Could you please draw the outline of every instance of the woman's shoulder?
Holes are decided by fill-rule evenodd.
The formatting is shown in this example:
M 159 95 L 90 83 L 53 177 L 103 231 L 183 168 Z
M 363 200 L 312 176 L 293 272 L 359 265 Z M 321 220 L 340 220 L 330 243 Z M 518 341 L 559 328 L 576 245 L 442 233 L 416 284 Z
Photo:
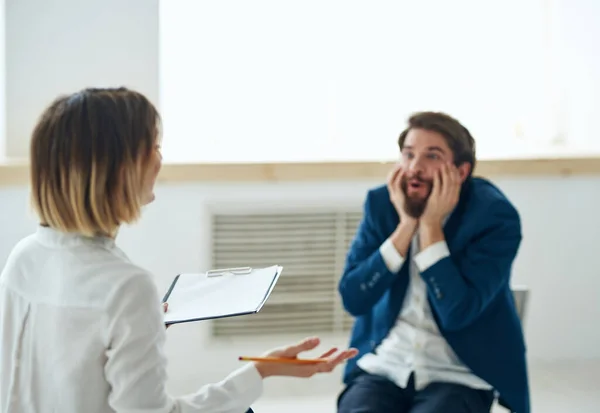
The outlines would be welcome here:
M 153 275 L 147 270 L 131 262 L 118 247 L 99 243 L 81 243 L 75 242 L 71 245 L 49 245 L 41 242 L 34 236 L 28 236 L 17 243 L 11 252 L 4 266 L 0 281 L 32 302 L 43 302 L 61 307 L 85 308 L 103 311 L 124 296 L 141 299 L 145 296 L 159 297 Z
M 114 298 L 124 295 L 132 298 L 154 296 L 158 294 L 155 278 L 149 270 L 130 261 L 120 249 L 116 248 L 112 252 L 111 257 L 106 257 L 102 265 L 102 270 L 97 273 L 110 285 L 111 293 L 108 295 Z
M 148 292 L 154 292 L 156 289 L 154 278 L 150 271 L 129 261 L 125 256 L 117 252 L 106 259 L 102 264 L 102 268 L 98 273 L 110 287 L 114 294 L 124 290 L 126 291 L 133 292 L 142 290 Z
M 113 333 L 124 326 L 133 326 L 136 330 L 140 328 L 150 331 L 164 330 L 163 317 L 159 293 L 154 278 L 150 272 L 143 268 L 125 261 L 119 264 L 119 269 L 111 272 L 111 284 L 106 293 L 103 309 L 108 321 L 108 329 Z

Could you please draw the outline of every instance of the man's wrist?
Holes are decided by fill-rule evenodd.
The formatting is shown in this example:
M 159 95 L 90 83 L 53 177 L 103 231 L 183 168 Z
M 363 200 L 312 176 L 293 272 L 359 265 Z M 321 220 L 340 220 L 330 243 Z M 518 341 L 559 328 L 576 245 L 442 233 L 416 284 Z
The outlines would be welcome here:
M 429 221 L 421 222 L 419 227 L 420 235 L 420 246 L 422 250 L 438 242 L 445 240 L 441 221 L 434 220 L 436 221 Z
M 400 222 L 393 233 L 392 238 L 404 238 L 408 237 L 411 238 L 416 232 L 419 224 L 417 220 L 404 220 Z
M 416 229 L 419 224 L 418 220 L 414 218 L 410 217 L 402 217 L 397 227 L 396 231 L 416 231 Z
M 403 219 L 398 225 L 396 229 L 393 233 L 390 238 L 396 250 L 402 257 L 406 256 L 410 243 L 413 237 L 416 232 L 418 225 L 418 221 L 411 219 Z
M 422 230 L 426 230 L 430 231 L 443 228 L 442 227 L 442 219 L 433 219 L 429 220 L 421 220 L 419 225 Z

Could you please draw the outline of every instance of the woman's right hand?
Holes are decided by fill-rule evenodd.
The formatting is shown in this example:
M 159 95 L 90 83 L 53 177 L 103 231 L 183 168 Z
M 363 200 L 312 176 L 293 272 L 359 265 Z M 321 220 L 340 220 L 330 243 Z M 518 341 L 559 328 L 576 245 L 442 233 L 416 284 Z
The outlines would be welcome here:
M 354 349 L 350 349 L 342 351 L 336 354 L 338 348 L 333 348 L 323 354 L 318 358 L 327 358 L 328 361 L 316 364 L 301 364 L 262 362 L 255 363 L 257 370 L 263 378 L 271 376 L 277 376 L 300 377 L 308 378 L 318 373 L 327 373 L 332 371 L 335 367 L 358 354 L 358 350 Z M 319 338 L 307 338 L 300 343 L 277 349 L 272 350 L 263 355 L 266 357 L 273 357 L 288 358 L 292 359 L 297 358 L 300 353 L 315 349 L 320 343 Z

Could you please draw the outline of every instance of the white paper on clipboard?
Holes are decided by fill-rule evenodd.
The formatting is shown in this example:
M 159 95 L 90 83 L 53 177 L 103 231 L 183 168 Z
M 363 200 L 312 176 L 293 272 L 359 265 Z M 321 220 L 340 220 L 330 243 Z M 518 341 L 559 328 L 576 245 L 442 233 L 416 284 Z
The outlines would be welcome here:
M 281 266 L 275 265 L 266 268 L 254 269 L 247 267 L 216 270 L 212 270 L 205 273 L 186 273 L 180 274 L 175 278 L 162 302 L 168 302 L 168 310 L 165 316 L 165 324 L 172 324 L 251 314 L 259 312 L 273 290 L 283 269 Z

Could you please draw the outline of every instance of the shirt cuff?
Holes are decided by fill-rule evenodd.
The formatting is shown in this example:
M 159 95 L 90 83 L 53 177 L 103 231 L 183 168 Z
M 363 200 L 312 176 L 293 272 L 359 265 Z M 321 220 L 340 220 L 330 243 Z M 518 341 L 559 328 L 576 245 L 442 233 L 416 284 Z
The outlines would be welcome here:
M 405 259 L 396 249 L 391 239 L 388 238 L 379 248 L 380 254 L 381 254 L 385 264 L 389 271 L 394 273 L 399 271 L 403 264 Z
M 420 272 L 423 272 L 429 268 L 442 259 L 451 255 L 450 254 L 446 241 L 440 241 L 431 245 L 422 251 L 415 255 L 414 260 Z
M 227 377 L 223 382 L 227 387 L 231 386 L 234 390 L 233 394 L 240 406 L 246 409 L 260 397 L 263 391 L 263 380 L 254 363 L 250 363 L 245 366 L 236 370 Z

